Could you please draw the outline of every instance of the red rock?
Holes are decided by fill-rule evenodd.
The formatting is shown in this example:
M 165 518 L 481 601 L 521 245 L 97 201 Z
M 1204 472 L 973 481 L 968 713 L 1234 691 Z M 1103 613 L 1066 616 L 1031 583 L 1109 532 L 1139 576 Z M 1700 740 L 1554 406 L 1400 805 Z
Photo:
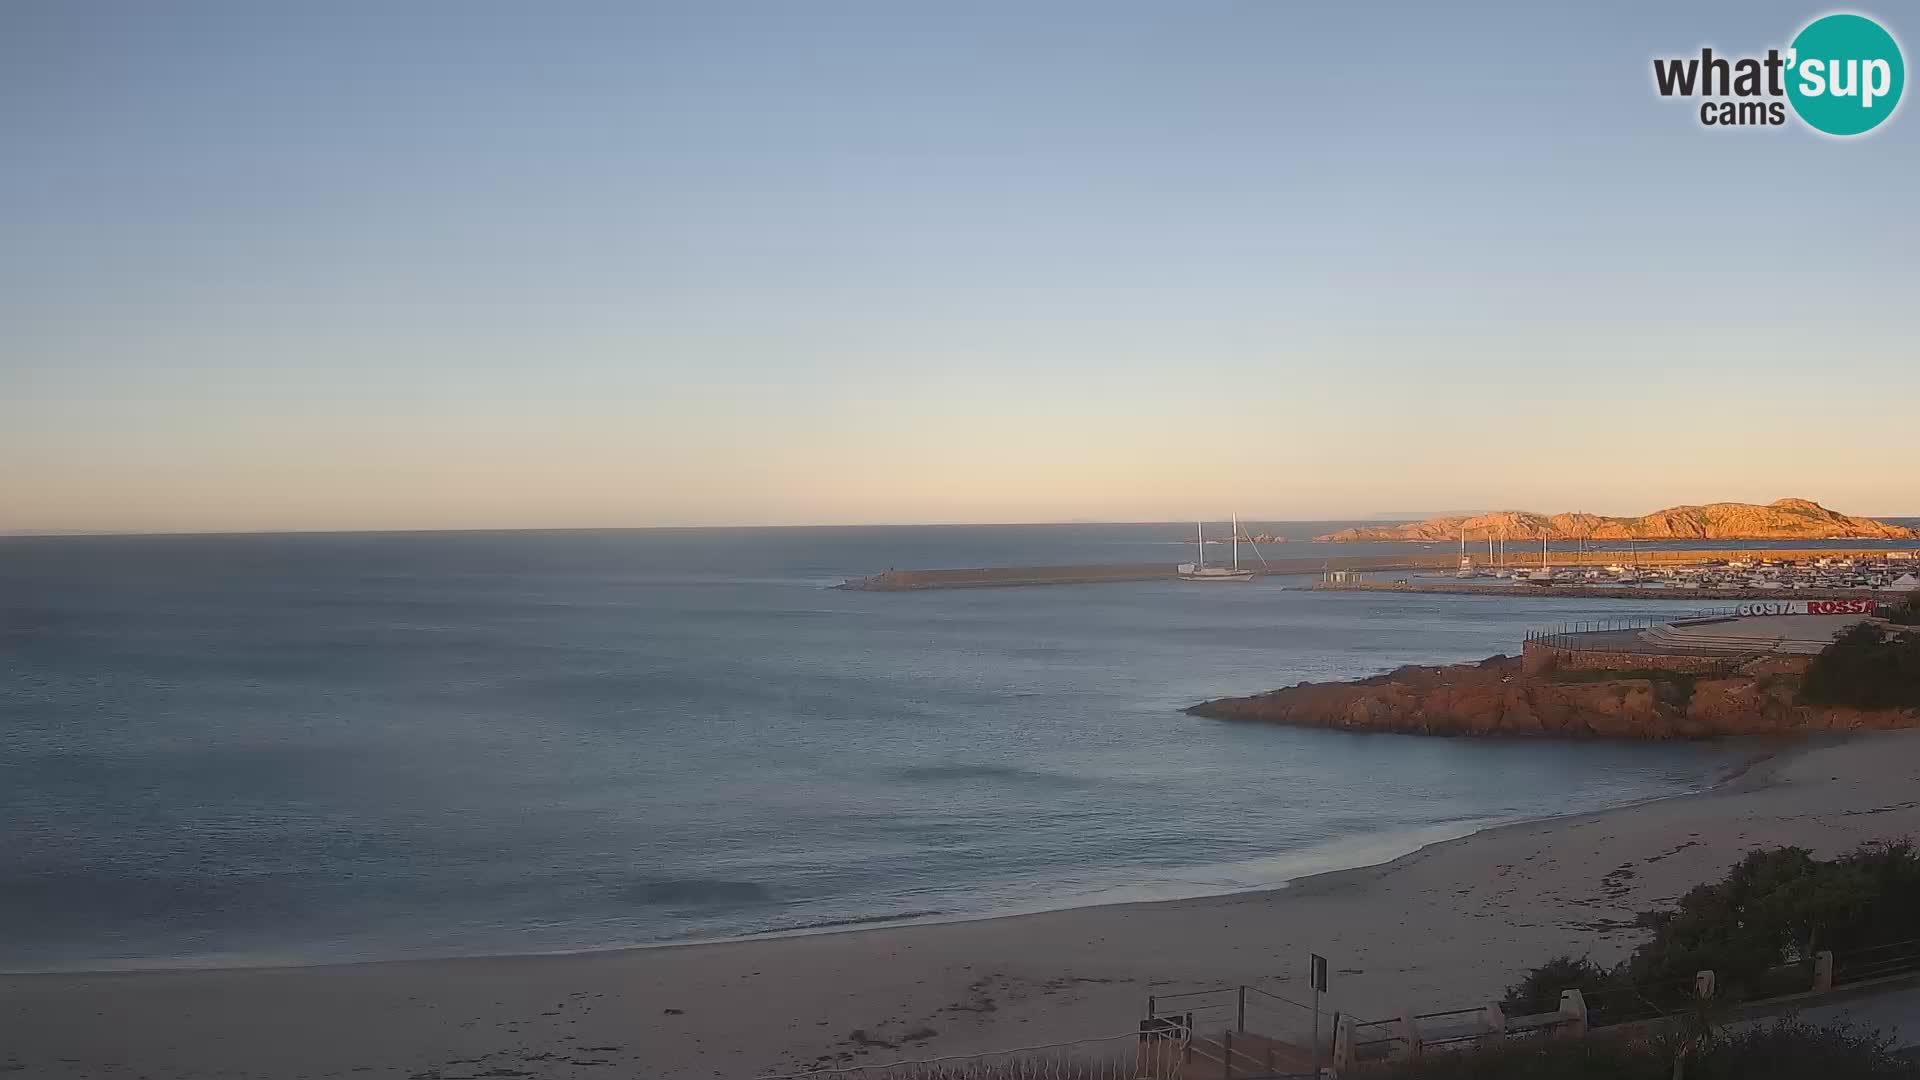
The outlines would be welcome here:
M 1301 684 L 1248 697 L 1213 700 L 1187 710 L 1201 716 L 1360 731 L 1452 735 L 1510 735 L 1660 739 L 1920 726 L 1920 710 L 1863 711 L 1796 705 L 1797 674 L 1787 665 L 1761 667 L 1730 677 L 1697 679 L 1683 706 L 1675 704 L 1674 688 L 1641 678 L 1559 683 L 1550 672 L 1526 672 L 1519 658 L 1497 656 L 1478 663 L 1439 667 L 1403 667 L 1387 674 L 1345 683 Z

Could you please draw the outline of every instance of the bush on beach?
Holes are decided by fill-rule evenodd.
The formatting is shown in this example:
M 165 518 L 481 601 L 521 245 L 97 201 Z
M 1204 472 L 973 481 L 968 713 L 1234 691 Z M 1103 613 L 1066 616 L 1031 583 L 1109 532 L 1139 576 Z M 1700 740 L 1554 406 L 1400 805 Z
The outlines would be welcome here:
M 1687 1005 L 1695 972 L 1713 970 L 1720 1000 L 1736 1001 L 1807 988 L 1811 966 L 1796 967 L 1783 982 L 1775 977 L 1782 965 L 1809 965 L 1815 953 L 1825 950 L 1837 954 L 1920 938 L 1920 852 L 1907 840 L 1866 844 L 1831 860 L 1817 860 L 1807 849 L 1788 847 L 1751 851 L 1719 881 L 1698 885 L 1683 896 L 1674 910 L 1642 913 L 1637 921 L 1654 935 L 1623 962 L 1609 970 L 1583 958 L 1557 957 L 1538 967 L 1509 989 L 1502 1006 L 1512 1015 L 1556 1010 L 1561 990 L 1577 987 L 1588 1000 L 1590 1021 L 1600 1024 L 1631 1018 L 1643 1010 L 1669 1012 Z
M 1800 700 L 1806 704 L 1851 706 L 1866 709 L 1920 706 L 1920 634 L 1908 632 L 1889 634 L 1873 623 L 1861 623 L 1845 631 L 1811 661 L 1800 689 Z
M 1908 593 L 1904 600 L 1893 607 L 1888 615 L 1889 621 L 1897 625 L 1910 626 L 1920 625 L 1920 592 Z
M 1889 1037 L 1847 1026 L 1818 1027 L 1790 1019 L 1714 1036 L 1691 1048 L 1684 1071 L 1685 1080 L 1849 1080 L 1915 1080 L 1920 1077 L 1920 1064 L 1895 1055 Z M 1454 1052 L 1440 1052 L 1360 1073 L 1370 1080 L 1671 1080 L 1678 1044 L 1666 1037 L 1625 1039 L 1597 1036 L 1578 1040 L 1536 1039 Z
M 1620 968 L 1610 969 L 1601 967 L 1585 957 L 1560 956 L 1531 970 L 1519 983 L 1509 987 L 1501 1008 L 1509 1015 L 1530 1015 L 1558 1011 L 1562 991 L 1578 988 L 1586 1002 L 1590 1023 L 1603 1024 L 1626 1018 L 1617 1004 L 1622 993 L 1632 990 Z

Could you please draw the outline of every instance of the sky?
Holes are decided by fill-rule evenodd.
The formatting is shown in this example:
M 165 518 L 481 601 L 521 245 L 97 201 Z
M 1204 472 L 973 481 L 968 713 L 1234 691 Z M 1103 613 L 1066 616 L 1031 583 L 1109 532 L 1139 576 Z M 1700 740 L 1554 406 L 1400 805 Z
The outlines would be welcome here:
M 1653 56 L 1765 53 L 1826 8 L 1768 2 L 1572 4 L 1036 3 L 166 3 L 12 1 L 0 6 L 0 529 L 180 531 L 1351 517 L 1406 507 L 1638 513 L 1677 503 L 1810 497 L 1850 513 L 1920 514 L 1916 455 L 1919 118 L 1910 103 L 1871 136 L 1839 141 L 1799 127 L 1716 130 L 1652 89 Z M 1855 9 L 1920 42 L 1920 10 Z

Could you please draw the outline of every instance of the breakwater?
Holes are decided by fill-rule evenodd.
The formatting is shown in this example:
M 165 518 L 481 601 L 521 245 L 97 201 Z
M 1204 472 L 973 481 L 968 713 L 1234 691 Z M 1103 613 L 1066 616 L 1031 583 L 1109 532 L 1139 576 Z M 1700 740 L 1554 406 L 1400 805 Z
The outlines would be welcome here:
M 950 569 L 892 570 L 846 581 L 835 588 L 863 591 L 905 591 L 964 588 L 1083 584 L 1170 579 L 1178 574 L 1174 563 L 1132 563 L 993 567 Z M 1275 559 L 1242 568 L 1252 570 L 1256 576 L 1297 576 L 1317 574 L 1330 570 L 1377 572 L 1437 570 L 1455 566 L 1456 556 L 1393 556 Z
M 865 591 L 912 591 L 917 590 L 1076 584 L 1153 580 L 1173 577 L 1177 571 L 1173 564 L 1105 564 L 914 570 L 891 570 L 864 577 L 850 579 L 835 588 Z

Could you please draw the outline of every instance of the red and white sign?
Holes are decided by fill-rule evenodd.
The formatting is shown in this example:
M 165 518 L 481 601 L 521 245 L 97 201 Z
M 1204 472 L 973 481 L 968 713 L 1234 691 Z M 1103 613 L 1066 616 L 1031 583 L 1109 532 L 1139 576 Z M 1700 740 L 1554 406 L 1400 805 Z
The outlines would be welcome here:
M 1811 600 L 1807 602 L 1808 613 L 1817 615 L 1824 614 L 1853 614 L 1870 615 L 1874 613 L 1876 602 L 1869 599 L 1844 599 L 1842 600 Z
M 1739 605 L 1736 610 L 1739 616 L 1795 615 L 1800 614 L 1824 615 L 1851 614 L 1866 616 L 1874 614 L 1876 603 L 1873 599 L 1842 599 L 1838 600 L 1788 600 L 1747 602 Z

